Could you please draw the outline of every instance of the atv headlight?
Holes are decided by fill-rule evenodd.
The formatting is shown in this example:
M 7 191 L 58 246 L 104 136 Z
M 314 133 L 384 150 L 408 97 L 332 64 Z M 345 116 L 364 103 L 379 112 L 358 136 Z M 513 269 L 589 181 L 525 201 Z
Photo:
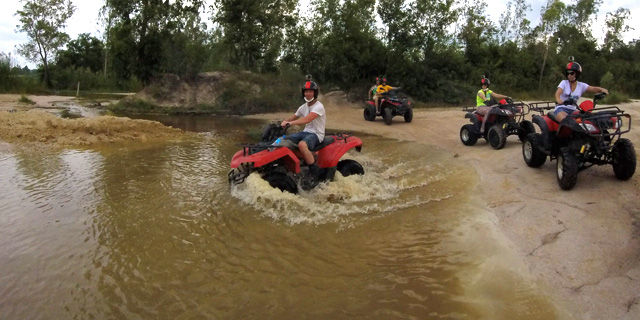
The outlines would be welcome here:
M 613 129 L 617 129 L 622 127 L 623 123 L 622 125 L 622 121 L 621 119 L 617 119 L 617 120 L 614 124 Z
M 596 133 L 600 131 L 594 126 L 595 125 L 589 123 L 585 123 L 584 126 L 588 132 L 592 133 Z

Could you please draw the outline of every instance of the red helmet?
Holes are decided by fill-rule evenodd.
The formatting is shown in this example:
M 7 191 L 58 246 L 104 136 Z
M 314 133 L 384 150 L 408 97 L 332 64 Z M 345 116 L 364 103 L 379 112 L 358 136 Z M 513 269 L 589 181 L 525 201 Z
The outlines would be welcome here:
M 317 99 L 318 95 L 319 88 L 317 84 L 315 82 L 311 80 L 311 75 L 307 75 L 306 78 L 307 81 L 306 81 L 301 90 L 302 96 L 304 99 L 304 92 L 307 90 L 313 90 L 314 92 L 314 99 Z
M 575 72 L 577 80 L 582 71 L 582 68 L 580 64 L 576 62 L 572 61 L 567 64 L 565 68 L 565 75 L 568 75 L 569 72 Z
M 490 80 L 487 78 L 483 77 L 481 80 L 481 86 L 483 85 L 487 85 L 487 88 L 490 84 Z

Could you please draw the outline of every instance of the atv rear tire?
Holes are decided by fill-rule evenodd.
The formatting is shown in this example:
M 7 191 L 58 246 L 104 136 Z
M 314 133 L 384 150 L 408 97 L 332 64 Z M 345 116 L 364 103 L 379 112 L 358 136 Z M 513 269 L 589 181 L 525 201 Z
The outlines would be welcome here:
M 520 141 L 524 142 L 524 141 L 526 137 L 529 133 L 535 133 L 535 128 L 532 122 L 525 120 L 521 121 L 521 122 L 517 131 L 518 136 Z
M 285 191 L 289 192 L 293 194 L 298 194 L 298 188 L 296 182 L 290 176 L 285 173 L 281 172 L 277 172 L 273 171 L 275 172 L 270 172 L 264 175 L 263 179 L 267 181 L 272 187 L 277 188 L 284 192 Z
M 546 161 L 547 155 L 540 150 L 541 144 L 541 135 L 534 132 L 530 133 L 524 138 L 522 146 L 522 152 L 525 163 L 530 167 L 537 168 L 543 165 Z
M 566 148 L 561 148 L 560 152 L 557 158 L 557 180 L 560 187 L 564 190 L 569 190 L 573 188 L 577 182 L 577 178 L 579 170 L 579 165 L 578 160 L 574 153 L 570 149 L 565 147 Z
M 368 121 L 374 121 L 376 117 L 376 110 L 375 106 L 371 105 L 367 105 L 364 110 L 364 119 Z
M 413 116 L 413 112 L 411 107 L 408 107 L 404 114 L 404 119 L 406 123 L 408 123 L 412 122 Z
M 613 169 L 617 179 L 622 180 L 628 180 L 634 175 L 637 163 L 637 158 L 635 152 L 634 147 L 630 140 L 624 138 L 620 138 L 614 145 L 612 151 Z
M 475 132 L 474 125 L 472 124 L 466 124 L 461 128 L 460 133 L 460 139 L 463 144 L 467 146 L 471 146 L 475 145 L 479 137 L 478 136 Z
M 391 125 L 393 116 L 392 111 L 390 108 L 385 108 L 382 113 L 383 118 L 386 125 Z
M 488 141 L 493 148 L 497 150 L 504 148 L 504 147 L 506 143 L 506 134 L 504 130 L 501 125 L 502 124 L 494 124 L 489 130 L 487 135 Z
M 357 161 L 349 159 L 338 161 L 337 170 L 345 177 L 356 174 L 361 175 L 365 174 L 364 173 L 364 169 L 363 168 Z

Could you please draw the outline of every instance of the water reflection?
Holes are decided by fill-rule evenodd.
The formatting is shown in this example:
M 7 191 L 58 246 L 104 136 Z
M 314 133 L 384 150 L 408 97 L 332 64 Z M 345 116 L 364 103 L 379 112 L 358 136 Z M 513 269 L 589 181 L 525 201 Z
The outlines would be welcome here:
M 226 178 L 229 161 L 239 142 L 247 142 L 246 122 L 181 118 L 182 123 L 202 129 L 200 136 L 186 140 L 149 144 L 132 143 L 47 154 L 14 154 L 0 157 L 0 255 L 4 272 L 0 273 L 0 319 L 74 318 L 133 319 L 337 318 L 387 319 L 392 318 L 509 319 L 546 319 L 563 318 L 560 312 L 518 266 L 499 239 L 494 239 L 491 225 L 468 194 L 477 181 L 470 169 L 454 164 L 453 156 L 432 148 L 418 148 L 414 145 L 365 135 L 364 152 L 351 155 L 365 166 L 366 175 L 341 178 L 299 196 L 285 195 L 252 175 L 245 184 L 230 190 Z

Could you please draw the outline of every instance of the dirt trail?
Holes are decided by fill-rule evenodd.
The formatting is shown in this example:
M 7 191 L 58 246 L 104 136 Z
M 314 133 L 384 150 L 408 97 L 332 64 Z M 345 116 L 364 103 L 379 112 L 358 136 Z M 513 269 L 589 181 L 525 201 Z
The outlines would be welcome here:
M 385 125 L 379 116 L 374 122 L 365 121 L 362 114 L 364 104 L 347 104 L 341 94 L 332 93 L 320 97 L 327 111 L 327 130 L 354 131 L 365 132 L 413 142 L 426 146 L 436 146 L 453 153 L 452 161 L 461 161 L 477 170 L 482 179 L 476 191 L 486 204 L 486 208 L 495 215 L 497 227 L 514 246 L 534 277 L 553 291 L 561 302 L 574 307 L 573 314 L 576 319 L 640 319 L 640 172 L 636 172 L 630 181 L 617 181 L 610 166 L 593 167 L 579 173 L 577 186 L 571 191 L 562 191 L 556 183 L 555 162 L 548 162 L 539 169 L 528 168 L 522 159 L 521 144 L 516 136 L 509 136 L 504 150 L 494 150 L 482 139 L 473 147 L 464 146 L 459 140 L 459 129 L 468 122 L 461 108 L 414 110 L 413 123 L 405 123 L 402 117 L 395 117 L 391 126 Z M 618 105 L 633 117 L 636 125 L 640 119 L 640 101 Z M 640 130 L 635 128 L 625 136 L 635 144 L 636 153 L 640 154 Z M 287 118 L 291 113 L 279 113 L 253 117 L 270 120 Z

